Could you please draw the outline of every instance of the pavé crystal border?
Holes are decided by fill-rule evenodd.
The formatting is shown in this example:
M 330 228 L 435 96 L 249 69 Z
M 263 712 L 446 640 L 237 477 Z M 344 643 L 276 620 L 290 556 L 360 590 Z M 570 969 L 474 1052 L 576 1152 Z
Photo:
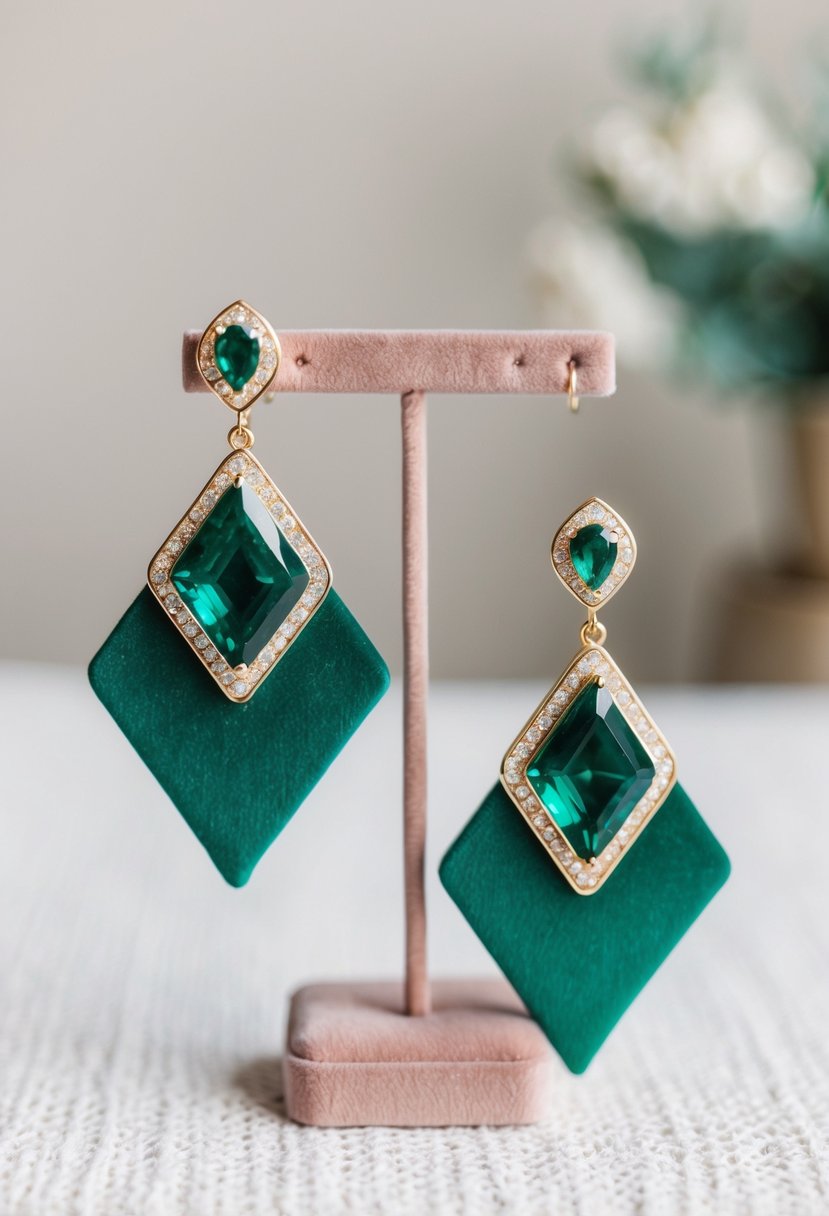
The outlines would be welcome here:
M 625 521 L 604 502 L 597 498 L 591 498 L 581 505 L 559 529 L 554 538 L 551 548 L 551 557 L 554 570 L 565 586 L 581 603 L 594 609 L 607 602 L 619 589 L 632 571 L 636 558 L 636 545 L 631 532 Z M 579 576 L 571 562 L 569 542 L 581 528 L 597 522 L 617 534 L 617 560 L 612 571 L 598 589 L 594 590 L 588 587 Z
M 265 318 L 242 299 L 225 308 L 208 324 L 199 341 L 196 357 L 197 366 L 204 381 L 223 403 L 238 411 L 246 410 L 266 391 L 276 375 L 281 359 L 281 352 L 277 336 Z M 237 393 L 224 378 L 215 362 L 214 349 L 216 337 L 229 326 L 237 324 L 255 331 L 260 343 L 259 361 L 252 377 Z
M 171 621 L 230 701 L 242 703 L 250 698 L 287 652 L 322 604 L 331 586 L 331 569 L 323 554 L 296 516 L 289 504 L 257 460 L 248 452 L 229 453 L 152 559 L 148 571 L 148 585 Z M 241 479 L 252 487 L 268 510 L 276 526 L 294 550 L 308 573 L 309 583 L 299 601 L 250 665 L 230 666 L 186 607 L 168 577 L 179 556 L 226 492 Z
M 552 687 L 507 751 L 501 766 L 501 781 L 506 791 L 573 890 L 582 895 L 591 895 L 599 889 L 632 846 L 667 797 L 676 780 L 676 760 L 668 744 L 619 668 L 609 654 L 601 646 L 589 645 L 578 653 L 557 683 Z M 586 860 L 578 856 L 532 789 L 526 773 L 536 755 L 555 729 L 560 717 L 582 689 L 595 679 L 605 686 L 655 766 L 655 775 L 649 787 L 611 841 L 597 858 Z

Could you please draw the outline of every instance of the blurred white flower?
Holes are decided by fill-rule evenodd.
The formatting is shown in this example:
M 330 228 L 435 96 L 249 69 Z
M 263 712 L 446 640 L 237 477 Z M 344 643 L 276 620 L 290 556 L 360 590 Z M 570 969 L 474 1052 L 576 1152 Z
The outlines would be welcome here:
M 612 331 L 616 335 L 620 359 L 633 366 L 663 366 L 672 353 L 681 311 L 675 295 L 652 284 L 637 250 L 598 224 L 577 223 L 551 218 L 541 224 L 531 233 L 526 250 L 539 303 L 542 324 L 549 327 L 586 328 Z
M 637 217 L 657 222 L 674 231 L 691 236 L 725 226 L 748 228 L 788 226 L 803 217 L 809 209 L 814 183 L 813 170 L 806 156 L 795 145 L 783 138 L 735 73 L 716 82 L 685 105 L 673 107 L 667 115 L 649 118 L 623 108 L 613 108 L 596 125 L 588 142 L 587 163 L 605 180 L 618 202 Z

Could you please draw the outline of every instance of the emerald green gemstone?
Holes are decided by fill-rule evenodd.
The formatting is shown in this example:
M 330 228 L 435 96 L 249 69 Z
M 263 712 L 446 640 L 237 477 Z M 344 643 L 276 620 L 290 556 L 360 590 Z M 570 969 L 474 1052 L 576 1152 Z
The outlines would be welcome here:
M 309 581 L 307 570 L 279 529 L 254 490 L 246 484 L 228 488 L 173 566 L 170 578 L 185 605 L 222 656 L 233 666 L 251 663 L 298 602 Z
M 611 572 L 616 561 L 617 543 L 611 539 L 611 531 L 600 524 L 591 524 L 579 529 L 575 537 L 571 538 L 569 545 L 571 562 L 578 576 L 587 587 L 594 590 L 599 588 Z
M 576 697 L 527 769 L 528 780 L 546 810 L 578 855 L 586 859 L 598 856 L 613 838 L 652 782 L 655 772 L 653 763 L 606 688 L 592 680 Z
M 243 326 L 235 324 L 229 326 L 215 338 L 214 353 L 216 365 L 226 381 L 238 392 L 253 376 L 258 366 L 260 347 L 259 339 Z

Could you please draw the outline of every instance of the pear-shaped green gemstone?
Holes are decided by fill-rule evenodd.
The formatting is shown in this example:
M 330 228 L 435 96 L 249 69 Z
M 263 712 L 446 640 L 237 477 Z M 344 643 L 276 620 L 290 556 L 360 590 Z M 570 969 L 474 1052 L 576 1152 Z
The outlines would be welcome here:
M 259 339 L 243 326 L 236 324 L 229 326 L 215 338 L 214 353 L 216 365 L 226 381 L 236 391 L 242 388 L 253 376 L 258 366 L 260 347 Z
M 588 588 L 595 590 L 601 586 L 614 567 L 617 553 L 617 543 L 612 539 L 610 530 L 599 524 L 590 524 L 579 529 L 575 536 L 570 539 L 570 558 L 577 575 Z

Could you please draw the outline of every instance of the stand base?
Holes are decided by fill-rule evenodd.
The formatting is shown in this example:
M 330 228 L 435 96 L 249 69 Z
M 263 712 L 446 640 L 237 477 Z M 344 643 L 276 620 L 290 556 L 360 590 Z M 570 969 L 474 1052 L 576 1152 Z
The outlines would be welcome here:
M 543 1033 L 529 1017 L 512 989 L 502 980 L 446 980 L 432 983 L 433 1013 L 420 1018 L 404 1015 L 402 985 L 390 982 L 317 984 L 299 989 L 292 997 L 283 1067 L 287 1113 L 294 1121 L 315 1126 L 425 1126 L 529 1124 L 548 1115 L 555 1066 L 553 1054 Z

